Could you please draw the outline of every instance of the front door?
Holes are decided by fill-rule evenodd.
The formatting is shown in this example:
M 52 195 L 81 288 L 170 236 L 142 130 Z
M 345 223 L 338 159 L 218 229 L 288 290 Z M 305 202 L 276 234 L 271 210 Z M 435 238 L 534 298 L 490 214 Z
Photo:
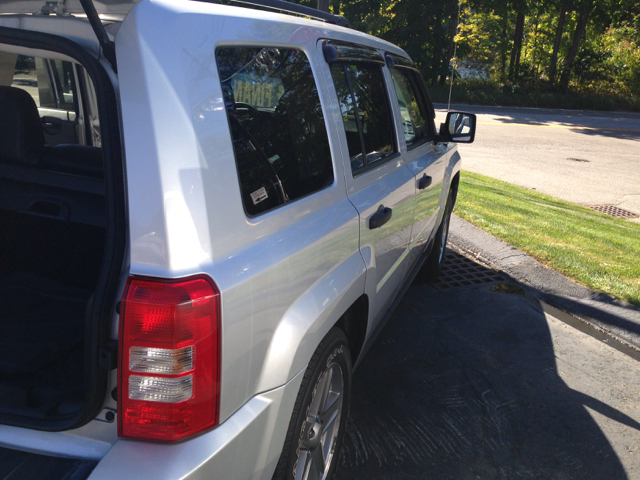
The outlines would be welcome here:
M 399 61 L 393 61 L 390 71 L 394 86 L 395 98 L 398 107 L 397 114 L 402 124 L 402 132 L 401 143 L 406 156 L 406 164 L 415 176 L 416 184 L 415 212 L 409 261 L 412 265 L 419 255 L 423 253 L 426 245 L 437 228 L 436 224 L 439 214 L 439 204 L 446 165 L 448 148 L 446 144 L 434 144 L 433 111 L 429 100 L 426 95 L 426 88 L 420 74 L 409 64 Z

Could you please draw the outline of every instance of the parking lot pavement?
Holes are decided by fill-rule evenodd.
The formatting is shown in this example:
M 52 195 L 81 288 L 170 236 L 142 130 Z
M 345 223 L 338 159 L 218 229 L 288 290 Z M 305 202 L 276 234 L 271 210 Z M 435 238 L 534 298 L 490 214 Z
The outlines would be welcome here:
M 496 282 L 439 291 L 430 285 L 412 285 L 355 374 L 350 420 L 336 478 L 341 479 L 492 479 L 496 478 L 611 479 L 640 478 L 640 372 L 638 361 L 609 345 L 614 339 L 599 340 L 565 323 L 558 312 L 545 313 L 546 306 L 517 288 L 502 288 L 510 294 L 491 290 Z

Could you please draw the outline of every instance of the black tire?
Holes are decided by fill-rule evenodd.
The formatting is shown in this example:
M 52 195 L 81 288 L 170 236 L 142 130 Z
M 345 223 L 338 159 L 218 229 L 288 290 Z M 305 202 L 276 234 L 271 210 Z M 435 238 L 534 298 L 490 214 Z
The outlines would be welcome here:
M 339 328 L 333 328 L 322 341 L 316 350 L 307 368 L 297 397 L 282 453 L 273 477 L 274 480 L 331 479 L 335 471 L 345 432 L 350 399 L 352 368 L 350 352 L 345 334 Z
M 420 281 L 427 282 L 433 282 L 437 280 L 443 262 L 446 254 L 446 247 L 449 230 L 451 214 L 456 200 L 456 192 L 455 188 L 450 188 L 448 195 L 442 220 L 434 238 L 432 247 L 429 255 L 416 278 Z

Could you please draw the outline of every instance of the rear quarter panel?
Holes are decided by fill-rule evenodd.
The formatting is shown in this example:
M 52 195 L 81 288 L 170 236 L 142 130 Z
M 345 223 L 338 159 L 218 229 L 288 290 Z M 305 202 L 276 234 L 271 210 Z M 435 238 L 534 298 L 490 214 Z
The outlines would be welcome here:
M 222 293 L 222 338 L 220 419 L 221 423 L 253 395 L 280 386 L 304 369 L 318 343 L 342 314 L 364 291 L 365 267 L 359 248 L 358 214 L 347 198 L 342 159 L 334 121 L 340 118 L 339 107 L 319 77 L 317 65 L 324 60 L 316 47 L 317 38 L 329 35 L 349 38 L 348 30 L 332 26 L 329 33 L 314 22 L 298 18 L 287 20 L 278 15 L 199 2 L 141 1 L 126 18 L 116 37 L 126 155 L 130 226 L 130 274 L 173 278 L 198 273 L 210 274 Z M 232 145 L 215 58 L 215 48 L 222 45 L 288 46 L 304 50 L 311 62 L 322 103 L 334 165 L 334 183 L 327 188 L 254 218 L 246 216 L 242 205 Z

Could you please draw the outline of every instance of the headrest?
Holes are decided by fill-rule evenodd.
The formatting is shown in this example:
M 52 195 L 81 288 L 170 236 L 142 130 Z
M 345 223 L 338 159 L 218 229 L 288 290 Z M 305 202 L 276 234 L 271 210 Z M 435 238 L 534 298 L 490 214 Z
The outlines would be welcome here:
M 0 161 L 11 162 L 23 162 L 36 164 L 45 149 L 45 141 L 38 110 L 34 100 L 26 91 L 15 87 L 0 86 Z

